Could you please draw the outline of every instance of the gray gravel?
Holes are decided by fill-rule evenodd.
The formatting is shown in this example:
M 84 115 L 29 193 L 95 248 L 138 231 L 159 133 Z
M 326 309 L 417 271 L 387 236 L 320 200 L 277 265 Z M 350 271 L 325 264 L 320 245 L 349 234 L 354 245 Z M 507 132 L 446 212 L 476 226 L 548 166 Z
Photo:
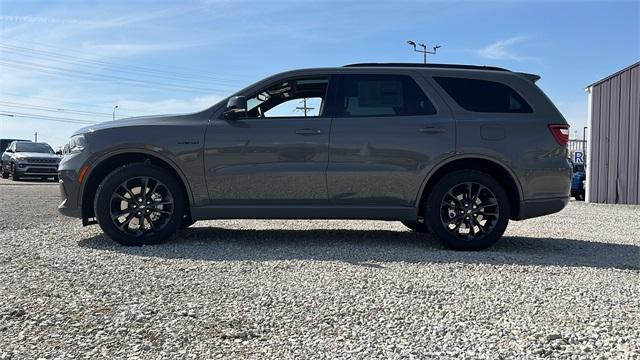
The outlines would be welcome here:
M 157 247 L 123 248 L 104 238 L 97 226 L 82 228 L 78 220 L 61 217 L 56 212 L 58 190 L 56 185 L 12 185 L 0 180 L 0 358 L 94 358 L 98 357 L 181 358 L 392 358 L 640 358 L 640 206 L 588 205 L 574 201 L 560 214 L 510 224 L 504 239 L 487 252 L 465 253 L 444 250 L 433 237 L 410 233 L 398 222 L 354 221 L 205 221 L 179 233 L 171 242 Z

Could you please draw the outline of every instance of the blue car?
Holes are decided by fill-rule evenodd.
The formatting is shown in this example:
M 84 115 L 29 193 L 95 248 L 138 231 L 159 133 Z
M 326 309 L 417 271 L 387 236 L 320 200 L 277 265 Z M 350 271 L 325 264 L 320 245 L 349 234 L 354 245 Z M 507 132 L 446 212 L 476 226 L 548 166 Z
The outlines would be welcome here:
M 586 175 L 585 168 L 584 164 L 575 164 L 572 162 L 573 173 L 572 174 L 571 192 L 571 196 L 577 200 L 584 201 L 585 199 L 585 189 Z

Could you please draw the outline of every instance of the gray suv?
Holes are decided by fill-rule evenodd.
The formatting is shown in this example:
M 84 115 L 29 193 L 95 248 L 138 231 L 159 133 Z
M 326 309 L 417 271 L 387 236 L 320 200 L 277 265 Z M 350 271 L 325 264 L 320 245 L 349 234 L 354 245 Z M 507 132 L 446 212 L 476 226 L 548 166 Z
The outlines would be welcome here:
M 98 223 L 109 237 L 124 245 L 156 244 L 200 219 L 366 219 L 400 221 L 416 232 L 432 233 L 451 249 L 474 250 L 487 248 L 501 237 L 510 219 L 519 220 L 559 212 L 569 200 L 571 169 L 567 159 L 568 123 L 535 83 L 539 76 L 492 67 L 457 65 L 382 64 L 354 64 L 343 67 L 294 70 L 271 76 L 246 88 L 206 110 L 188 115 L 145 117 L 108 122 L 79 130 L 65 147 L 69 150 L 59 167 L 62 197 L 59 212 L 82 219 L 84 225 Z
M 44 179 L 52 178 L 58 182 L 58 176 L 57 169 L 60 158 L 47 143 L 39 143 L 28 141 L 19 141 L 12 141 L 2 155 L 1 166 L 0 170 L 2 178 L 7 179 L 10 175 L 13 181 L 17 181 L 24 177 L 38 177 Z

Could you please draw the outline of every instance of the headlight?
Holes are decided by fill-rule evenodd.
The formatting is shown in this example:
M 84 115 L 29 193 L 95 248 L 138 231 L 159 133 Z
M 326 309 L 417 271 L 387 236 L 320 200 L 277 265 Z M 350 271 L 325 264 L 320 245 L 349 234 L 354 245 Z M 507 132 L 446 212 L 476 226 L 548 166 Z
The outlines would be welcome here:
M 75 135 L 70 138 L 69 143 L 65 146 L 64 153 L 79 153 L 83 151 L 85 149 L 86 145 L 85 139 L 83 135 Z

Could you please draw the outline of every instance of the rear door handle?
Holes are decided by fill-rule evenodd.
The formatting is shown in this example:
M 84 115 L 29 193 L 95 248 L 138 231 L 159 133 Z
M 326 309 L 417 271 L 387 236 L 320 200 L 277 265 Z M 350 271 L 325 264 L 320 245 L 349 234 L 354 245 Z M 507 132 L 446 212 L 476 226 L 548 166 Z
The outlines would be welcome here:
M 318 135 L 322 133 L 323 132 L 319 129 L 313 129 L 305 128 L 303 129 L 299 129 L 295 131 L 296 134 L 305 136 L 314 135 Z
M 430 134 L 434 134 L 445 133 L 446 131 L 446 129 L 445 128 L 435 127 L 423 127 L 425 128 L 420 128 L 419 131 L 421 133 Z

